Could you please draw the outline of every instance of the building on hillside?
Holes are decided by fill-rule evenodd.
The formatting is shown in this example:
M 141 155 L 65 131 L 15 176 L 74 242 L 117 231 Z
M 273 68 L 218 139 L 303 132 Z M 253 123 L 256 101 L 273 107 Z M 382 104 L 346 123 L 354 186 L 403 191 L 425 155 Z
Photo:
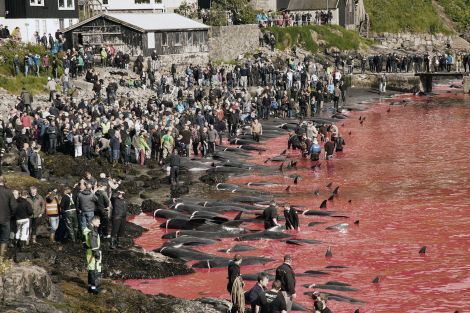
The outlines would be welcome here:
M 88 10 L 101 13 L 147 13 L 170 12 L 174 12 L 181 4 L 186 3 L 189 5 L 197 6 L 197 0 L 79 0 L 81 6 L 83 6 L 84 10 Z
M 111 45 L 116 49 L 127 53 L 131 56 L 148 56 L 155 50 L 162 59 L 172 58 L 175 63 L 197 58 L 208 60 L 208 26 L 185 17 L 174 13 L 101 13 L 68 28 L 64 32 L 66 38 L 70 48 L 79 46 L 92 47 L 96 53 L 103 47 Z
M 253 7 L 257 10 L 272 11 L 281 11 L 287 9 L 287 8 L 289 4 L 289 0 L 251 0 L 250 2 Z
M 57 30 L 61 30 L 79 22 L 79 13 L 77 0 L 0 0 L 0 24 L 8 26 L 11 31 L 18 26 L 21 32 L 22 41 L 29 42 L 34 40 L 33 36 L 36 31 L 41 35 L 44 33 L 54 35 Z
M 290 0 L 287 10 L 294 13 L 310 13 L 313 17 L 318 12 L 326 12 L 331 11 L 332 17 L 331 24 L 340 25 L 349 29 L 359 29 L 366 18 L 366 13 L 364 7 L 363 0 Z

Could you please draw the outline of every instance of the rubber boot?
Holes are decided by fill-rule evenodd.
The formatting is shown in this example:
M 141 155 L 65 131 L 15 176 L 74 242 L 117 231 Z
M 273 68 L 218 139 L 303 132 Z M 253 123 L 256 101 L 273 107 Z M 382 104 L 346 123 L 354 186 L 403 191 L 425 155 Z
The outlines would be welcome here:
M 51 233 L 50 236 L 50 240 L 51 242 L 55 242 L 55 233 Z
M 37 244 L 36 237 L 37 239 L 36 235 L 32 235 L 32 244 Z
M 113 236 L 111 239 L 110 249 L 115 249 L 116 247 L 116 240 Z
M 1 243 L 0 246 L 0 263 L 4 261 L 7 249 L 7 244 L 5 243 Z

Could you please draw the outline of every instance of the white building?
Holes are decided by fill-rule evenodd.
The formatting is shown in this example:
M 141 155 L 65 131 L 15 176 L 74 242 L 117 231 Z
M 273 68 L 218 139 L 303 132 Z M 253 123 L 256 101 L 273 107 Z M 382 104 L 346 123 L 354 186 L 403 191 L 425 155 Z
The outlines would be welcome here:
M 8 27 L 11 33 L 18 26 L 21 32 L 22 41 L 28 42 L 33 40 L 33 35 L 36 31 L 41 35 L 44 33 L 54 35 L 56 31 L 64 29 L 78 22 L 79 18 L 78 4 L 77 0 L 0 0 L 0 24 Z
M 84 0 L 84 3 L 90 4 L 94 6 L 94 10 L 97 11 L 113 13 L 130 13 L 143 12 L 147 13 L 152 12 L 173 12 L 177 8 L 183 3 L 185 2 L 190 5 L 197 5 L 197 0 Z

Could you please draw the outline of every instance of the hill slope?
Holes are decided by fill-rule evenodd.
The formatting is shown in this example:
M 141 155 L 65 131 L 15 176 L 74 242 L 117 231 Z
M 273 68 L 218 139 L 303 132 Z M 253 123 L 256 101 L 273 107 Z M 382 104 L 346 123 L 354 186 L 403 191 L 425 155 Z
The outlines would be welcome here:
M 364 0 L 366 10 L 370 17 L 371 31 L 376 32 L 414 32 L 437 33 L 437 32 L 448 33 L 453 31 L 443 23 L 432 4 L 432 0 Z M 442 4 L 445 10 L 444 1 L 454 2 L 456 0 L 443 0 Z M 463 2 L 468 0 L 459 0 Z

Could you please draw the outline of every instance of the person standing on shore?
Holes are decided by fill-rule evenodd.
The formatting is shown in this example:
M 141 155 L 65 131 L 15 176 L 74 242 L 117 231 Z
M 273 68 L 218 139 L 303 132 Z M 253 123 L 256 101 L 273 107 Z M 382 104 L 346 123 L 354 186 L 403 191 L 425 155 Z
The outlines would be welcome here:
M 181 158 L 178 154 L 178 150 L 174 149 L 172 154 L 169 158 L 170 172 L 170 183 L 171 185 L 178 184 L 179 176 L 179 171 L 181 164 Z
M 258 275 L 257 282 L 247 294 L 247 299 L 251 306 L 251 312 L 258 313 L 269 313 L 267 300 L 265 290 L 269 282 L 269 276 L 263 272 Z
M 78 233 L 78 219 L 75 204 L 73 200 L 72 191 L 70 187 L 65 187 L 63 197 L 61 198 L 60 207 L 61 212 L 64 214 L 65 220 L 65 226 L 69 239 L 75 244 Z
M 290 313 L 292 308 L 292 303 L 296 297 L 296 293 L 295 289 L 296 285 L 296 281 L 295 274 L 292 268 L 292 257 L 289 255 L 284 255 L 284 263 L 276 269 L 276 275 L 275 280 L 279 280 L 281 283 L 281 290 L 286 292 L 287 294 L 286 300 L 287 312 Z
M 379 78 L 379 92 L 380 94 L 384 94 L 386 93 L 387 79 L 386 74 L 384 73 L 382 73 Z
M 236 254 L 233 259 L 229 262 L 228 269 L 228 278 L 227 291 L 231 294 L 232 306 L 231 313 L 244 313 L 245 299 L 243 290 L 244 284 L 241 276 L 240 269 L 240 265 L 242 262 L 242 257 L 240 254 Z
M 124 192 L 122 191 L 117 191 L 112 198 L 112 205 L 113 209 L 112 212 L 112 225 L 111 244 L 111 248 L 120 247 L 120 239 L 124 234 L 127 215 L 128 207 L 128 202 L 123 198 Z
M 28 199 L 33 209 L 33 214 L 30 220 L 31 243 L 36 244 L 37 242 L 36 240 L 37 228 L 44 213 L 45 204 L 44 200 L 42 196 L 38 194 L 37 186 L 30 186 L 30 195 Z
M 7 245 L 9 241 L 10 237 L 10 222 L 11 218 L 15 213 L 17 205 L 17 202 L 11 190 L 5 187 L 5 181 L 3 176 L 0 176 L 0 263 L 2 263 L 4 259 L 5 255 L 7 251 Z
M 255 118 L 251 126 L 251 130 L 252 136 L 254 141 L 259 142 L 260 138 L 260 137 L 262 134 L 262 125 L 257 118 Z
M 83 235 L 85 239 L 86 251 L 86 258 L 88 273 L 88 293 L 98 294 L 100 291 L 100 280 L 102 257 L 100 240 L 100 236 L 98 232 L 98 228 L 100 224 L 100 220 L 99 216 L 94 216 L 91 221 L 83 231 Z

